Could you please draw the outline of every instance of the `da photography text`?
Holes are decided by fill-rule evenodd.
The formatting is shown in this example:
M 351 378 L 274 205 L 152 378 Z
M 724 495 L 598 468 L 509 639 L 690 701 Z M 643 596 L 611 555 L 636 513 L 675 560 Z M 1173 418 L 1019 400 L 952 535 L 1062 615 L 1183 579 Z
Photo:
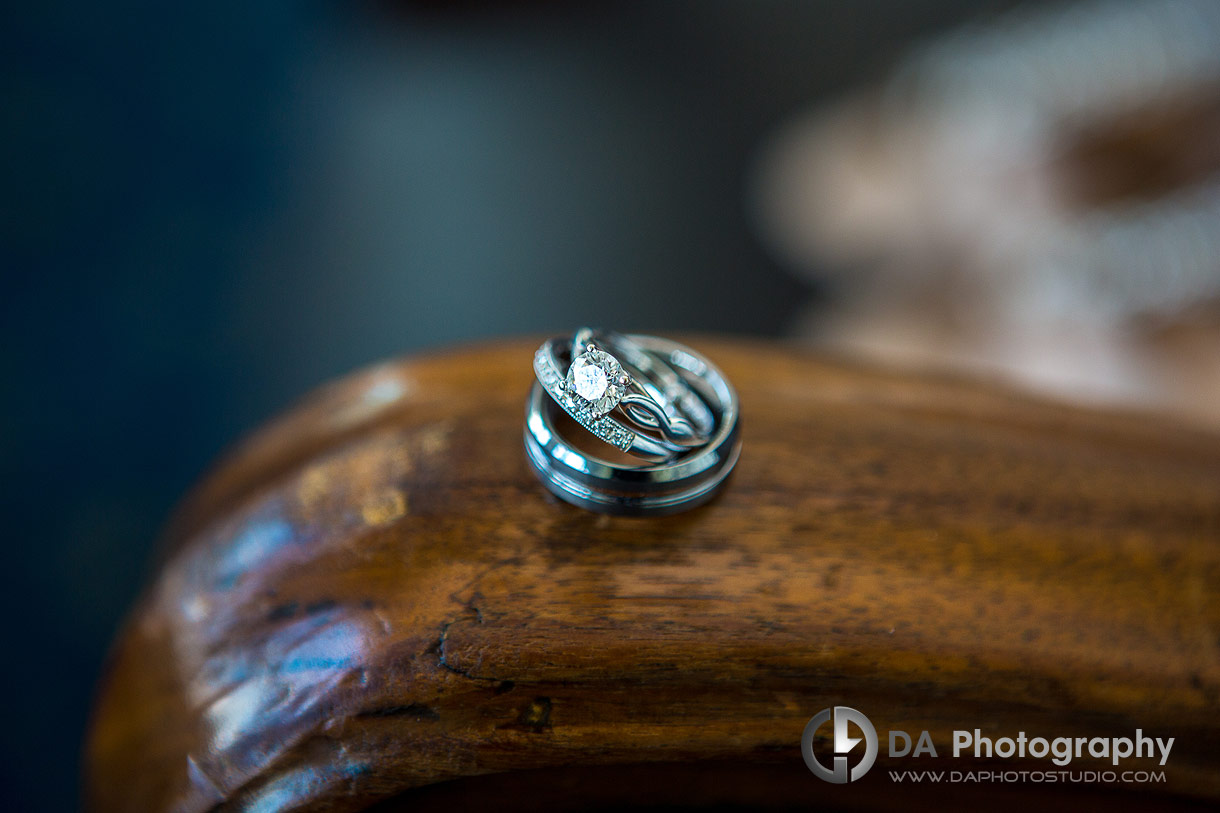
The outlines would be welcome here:
M 1160 766 L 1166 766 L 1175 739 L 1146 736 L 1142 729 L 1136 729 L 1132 736 L 1096 737 L 1032 736 L 1021 730 L 1014 736 L 986 736 L 979 727 L 969 730 L 955 730 L 952 735 L 952 758 L 1045 759 L 1059 767 L 1069 766 L 1075 759 L 1109 760 L 1115 767 L 1130 759 L 1157 759 Z M 814 774 L 828 782 L 843 783 L 859 779 L 872 767 L 880 749 L 880 741 L 875 728 L 867 716 L 856 709 L 844 706 L 835 706 L 818 712 L 806 725 L 802 739 L 802 753 L 806 763 Z M 941 757 L 928 731 L 915 733 L 894 729 L 889 731 L 886 744 L 889 758 Z M 831 722 L 833 757 L 826 765 L 814 752 L 813 744 L 820 727 Z M 864 744 L 859 761 L 852 767 L 848 768 L 848 756 L 860 743 Z

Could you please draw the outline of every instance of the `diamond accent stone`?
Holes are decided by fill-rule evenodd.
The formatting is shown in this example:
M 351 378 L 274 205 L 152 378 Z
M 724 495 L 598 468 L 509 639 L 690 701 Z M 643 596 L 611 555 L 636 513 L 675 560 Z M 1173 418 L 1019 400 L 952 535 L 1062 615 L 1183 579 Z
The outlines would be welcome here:
M 613 356 L 599 349 L 592 348 L 575 357 L 567 373 L 566 386 L 568 392 L 587 403 L 594 417 L 601 417 L 616 408 L 626 392 L 622 367 Z

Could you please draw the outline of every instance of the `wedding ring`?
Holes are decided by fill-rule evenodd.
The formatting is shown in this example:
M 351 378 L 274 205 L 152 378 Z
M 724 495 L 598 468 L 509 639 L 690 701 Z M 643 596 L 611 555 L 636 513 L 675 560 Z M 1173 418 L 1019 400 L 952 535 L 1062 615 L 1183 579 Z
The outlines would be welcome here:
M 591 343 L 582 348 L 582 352 L 569 360 L 568 344 L 559 338 L 552 338 L 543 343 L 535 354 L 534 367 L 537 381 L 562 409 L 597 438 L 629 454 L 654 462 L 666 462 L 690 447 L 706 443 L 706 438 L 695 433 L 687 421 L 679 417 L 671 418 L 665 406 L 657 402 L 622 365 L 617 358 Z M 640 431 L 640 424 L 648 422 L 644 415 L 656 421 L 652 432 Z M 623 413 L 616 409 L 625 403 Z M 636 425 L 633 429 L 624 419 Z
M 627 336 L 618 332 L 582 327 L 576 331 L 572 344 L 574 360 L 582 348 L 603 347 L 633 373 L 635 385 L 646 393 L 645 400 L 626 395 L 620 405 L 630 421 L 646 430 L 659 431 L 668 438 L 678 437 L 684 446 L 700 445 L 709 438 L 715 419 L 704 400 L 708 395 L 698 393 L 664 360 L 646 351 Z M 663 413 L 657 416 L 654 411 L 659 405 Z
M 623 341 L 647 358 L 633 358 L 632 369 L 638 364 L 662 366 L 678 378 L 667 387 L 653 374 L 641 377 L 663 394 L 658 403 L 665 412 L 682 412 L 664 392 L 679 393 L 678 385 L 700 401 L 709 418 L 704 442 L 678 451 L 664 447 L 664 457 L 639 465 L 617 463 L 585 450 L 589 446 L 563 433 L 581 430 L 561 426 L 564 411 L 601 440 L 610 438 L 621 451 L 639 450 L 640 435 L 615 420 L 618 428 L 605 424 L 608 412 L 592 419 L 590 410 L 573 415 L 563 400 L 555 397 L 555 376 L 559 376 L 566 356 L 560 339 L 547 340 L 535 355 L 536 380 L 527 399 L 524 438 L 528 461 L 546 488 L 562 500 L 589 510 L 620 515 L 655 516 L 679 512 L 705 503 L 718 492 L 735 465 L 740 452 L 740 438 L 737 395 L 721 371 L 700 353 L 670 340 L 642 335 L 623 336 L 621 341 L 605 332 L 594 338 L 623 355 L 620 367 L 627 363 Z M 654 437 L 646 437 L 642 445 L 658 442 Z M 630 440 L 616 431 L 633 434 Z

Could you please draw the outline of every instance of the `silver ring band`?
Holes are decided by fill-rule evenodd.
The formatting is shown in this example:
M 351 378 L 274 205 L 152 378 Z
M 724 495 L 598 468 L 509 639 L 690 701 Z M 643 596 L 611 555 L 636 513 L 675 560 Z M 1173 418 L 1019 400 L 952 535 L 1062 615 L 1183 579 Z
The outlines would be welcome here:
M 576 331 L 573 341 L 573 357 L 580 348 L 599 345 L 611 351 L 618 360 L 635 374 L 635 382 L 653 402 L 663 408 L 662 430 L 667 437 L 676 433 L 685 436 L 683 445 L 701 445 L 709 438 L 714 426 L 714 415 L 704 401 L 708 394 L 700 396 L 666 360 L 646 351 L 626 335 L 613 331 L 583 327 Z M 625 397 L 624 405 L 632 406 Z
M 597 438 L 629 454 L 653 462 L 663 462 L 671 459 L 687 449 L 689 445 L 664 437 L 655 437 L 634 429 L 615 416 L 612 411 L 627 397 L 627 385 L 615 382 L 619 392 L 605 395 L 600 402 L 594 403 L 580 396 L 569 381 L 573 369 L 584 360 L 579 356 L 567 364 L 567 343 L 559 338 L 552 338 L 543 343 L 535 354 L 534 368 L 537 381 L 559 406 Z M 607 370 L 618 371 L 617 359 L 597 357 L 597 361 L 603 368 L 597 373 L 605 379 Z M 607 355 L 594 350 L 584 357 Z M 657 411 L 665 409 L 658 405 Z
M 737 395 L 718 367 L 696 352 L 671 340 L 639 335 L 626 337 L 643 351 L 668 365 L 692 391 L 701 395 L 714 423 L 706 444 L 658 463 L 634 466 L 614 463 L 581 450 L 564 437 L 556 422 L 563 408 L 538 377 L 527 400 L 524 439 L 528 461 L 545 486 L 560 499 L 588 510 L 619 515 L 652 516 L 676 513 L 702 504 L 714 496 L 732 470 L 741 452 Z

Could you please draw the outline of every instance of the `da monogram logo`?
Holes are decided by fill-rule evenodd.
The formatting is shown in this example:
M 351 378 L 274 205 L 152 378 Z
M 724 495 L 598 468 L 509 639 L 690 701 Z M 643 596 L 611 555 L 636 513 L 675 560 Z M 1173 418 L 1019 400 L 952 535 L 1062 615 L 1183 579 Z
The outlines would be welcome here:
M 804 730 L 801 743 L 802 755 L 809 769 L 823 781 L 840 784 L 858 780 L 866 774 L 877 758 L 879 745 L 876 731 L 870 720 L 860 711 L 846 706 L 836 706 L 821 711 L 810 720 Z M 817 730 L 833 718 L 833 769 L 828 769 L 819 762 L 813 751 L 813 743 Z M 860 742 L 862 738 L 849 736 L 848 723 L 854 724 L 863 735 L 865 750 L 862 760 L 849 770 L 847 754 Z

